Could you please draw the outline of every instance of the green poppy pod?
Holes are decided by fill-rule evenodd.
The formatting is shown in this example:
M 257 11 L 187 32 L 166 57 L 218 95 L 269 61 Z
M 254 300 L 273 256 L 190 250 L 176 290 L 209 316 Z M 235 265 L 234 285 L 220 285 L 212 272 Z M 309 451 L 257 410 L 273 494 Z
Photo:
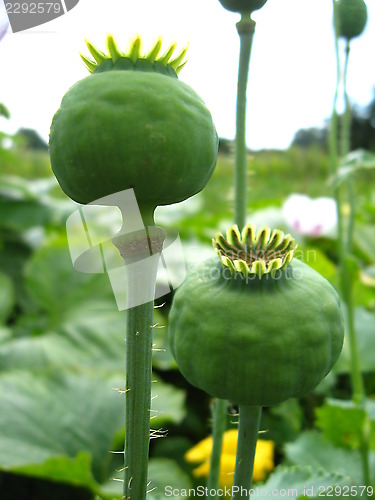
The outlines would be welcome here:
M 343 344 L 344 326 L 337 293 L 327 280 L 303 262 L 293 258 L 295 243 L 290 235 L 285 236 L 281 231 L 262 228 L 257 232 L 253 226 L 247 225 L 241 235 L 236 227 L 231 228 L 226 239 L 219 233 L 213 243 L 220 260 L 210 259 L 192 271 L 175 295 L 170 314 L 169 338 L 171 350 L 181 372 L 190 383 L 217 398 L 228 399 L 241 405 L 268 406 L 277 404 L 289 398 L 299 397 L 313 390 L 329 372 L 339 356 Z
M 334 8 L 335 10 L 336 23 L 337 35 L 344 38 L 349 39 L 347 40 L 360 36 L 364 30 L 367 22 L 367 8 L 364 0 L 335 0 Z
M 77 83 L 66 93 L 52 121 L 49 146 L 52 168 L 62 188 L 68 196 L 80 203 L 86 204 L 114 193 L 132 188 L 135 193 L 140 209 L 152 213 L 156 206 L 179 202 L 195 194 L 204 188 L 215 168 L 218 148 L 218 138 L 211 115 L 203 101 L 193 89 L 178 79 L 177 74 L 184 63 L 185 50 L 171 60 L 175 45 L 171 46 L 163 56 L 157 57 L 161 47 L 160 39 L 146 56 L 140 56 L 140 39 L 136 38 L 126 54 L 120 53 L 111 35 L 108 39 L 109 56 L 88 43 L 88 47 L 96 62 L 82 56 L 92 74 Z
M 252 12 L 261 8 L 265 4 L 267 0 L 219 0 L 223 7 L 229 11 L 242 13 L 243 12 Z

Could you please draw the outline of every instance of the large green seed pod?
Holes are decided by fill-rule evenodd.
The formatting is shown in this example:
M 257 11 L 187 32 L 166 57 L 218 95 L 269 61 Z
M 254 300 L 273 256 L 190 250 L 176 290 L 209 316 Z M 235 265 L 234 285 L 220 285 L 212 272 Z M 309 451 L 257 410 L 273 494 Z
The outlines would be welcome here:
M 219 0 L 223 7 L 230 11 L 242 13 L 245 12 L 252 12 L 261 8 L 265 4 L 267 0 Z
M 109 56 L 101 52 L 90 44 L 88 46 L 97 63 L 82 57 L 93 74 L 75 84 L 65 95 L 52 123 L 50 138 L 50 152 L 52 168 L 62 188 L 68 196 L 80 203 L 88 203 L 116 192 L 133 188 L 140 208 L 148 207 L 152 211 L 156 206 L 179 202 L 195 194 L 204 188 L 213 172 L 216 162 L 218 146 L 218 137 L 209 111 L 200 97 L 187 85 L 180 81 L 177 77 L 185 51 L 171 61 L 174 45 L 163 56 L 156 60 L 161 44 L 161 39 L 144 58 L 139 55 L 140 40 L 136 37 L 128 54 L 120 53 L 112 38 L 108 37 Z
M 338 36 L 348 39 L 358 37 L 363 32 L 367 22 L 367 8 L 364 0 L 335 0 L 334 6 L 336 22 L 335 23 Z
M 249 225 L 243 229 L 242 238 L 236 226 L 230 229 L 227 240 L 220 234 L 216 237 L 215 246 L 221 262 L 216 259 L 209 260 L 192 272 L 175 294 L 170 316 L 170 347 L 181 372 L 190 383 L 213 396 L 244 405 L 267 406 L 279 403 L 289 398 L 301 396 L 311 391 L 329 372 L 341 352 L 344 330 L 338 295 L 334 289 L 321 275 L 299 260 L 291 261 L 296 243 L 289 235 L 285 237 L 281 231 L 263 228 L 257 234 L 253 226 Z

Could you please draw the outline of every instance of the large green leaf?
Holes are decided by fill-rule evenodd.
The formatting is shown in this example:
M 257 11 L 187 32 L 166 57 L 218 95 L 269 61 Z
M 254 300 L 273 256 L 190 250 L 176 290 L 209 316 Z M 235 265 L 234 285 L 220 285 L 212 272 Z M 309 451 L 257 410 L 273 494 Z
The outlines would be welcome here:
M 16 235 L 0 234 L 0 271 L 2 272 L 12 280 L 14 286 L 17 302 L 24 306 L 29 300 L 24 288 L 24 279 L 23 274 L 25 265 L 31 254 L 31 249 Z
M 75 270 L 72 263 L 66 237 L 60 236 L 52 240 L 33 255 L 25 270 L 26 288 L 35 305 L 42 310 L 47 311 L 53 321 L 56 322 L 69 315 L 71 310 L 80 309 L 82 302 L 98 302 L 109 301 L 112 305 L 113 310 L 117 310 L 115 299 L 113 295 L 108 276 L 104 274 L 95 274 L 81 273 Z
M 46 479 L 60 483 L 68 483 L 73 486 L 80 487 L 84 487 L 95 492 L 99 489 L 98 484 L 93 477 L 91 466 L 91 456 L 85 452 L 80 452 L 73 458 L 66 456 L 53 457 L 40 464 L 30 464 L 12 468 L 12 472 L 36 478 Z
M 375 233 L 373 225 L 371 225 L 360 223 L 355 224 L 354 237 L 354 244 L 356 249 L 363 258 L 370 264 L 375 263 Z
M 5 322 L 14 305 L 15 298 L 15 294 L 13 284 L 11 280 L 7 276 L 0 272 L 0 324 Z
M 363 485 L 363 477 L 362 473 L 360 452 L 357 450 L 349 450 L 337 447 L 332 443 L 323 437 L 322 434 L 316 431 L 309 431 L 301 434 L 299 438 L 295 441 L 286 445 L 285 450 L 286 457 L 291 463 L 312 467 L 314 471 L 324 470 L 327 473 L 341 474 L 348 478 L 352 484 Z M 375 456 L 372 452 L 370 456 L 372 470 L 374 470 L 375 460 Z
M 164 458 L 152 458 L 149 460 L 148 475 L 150 481 L 148 488 L 147 500 L 163 500 L 169 497 L 177 500 L 181 500 L 189 495 L 186 493 L 192 486 L 189 476 L 181 470 L 179 466 L 172 460 Z M 107 498 L 120 499 L 122 495 L 123 485 L 122 481 L 123 471 L 115 471 L 111 480 L 101 487 L 101 493 L 99 498 Z
M 24 336 L 12 338 L 0 343 L 0 371 L 4 371 L 47 368 L 47 367 L 74 368 L 94 370 L 98 374 L 102 372 L 117 373 L 124 370 L 125 352 L 125 318 L 123 313 L 106 309 L 99 310 L 93 305 L 83 304 L 81 309 L 71 313 L 70 317 L 54 329 L 50 329 L 43 321 L 43 317 L 30 316 L 19 325 L 18 329 Z M 29 336 L 25 335 L 29 328 Z
M 177 424 L 181 422 L 185 416 L 185 392 L 171 385 L 168 385 L 162 382 L 154 376 L 153 379 L 152 390 L 151 419 L 151 426 L 156 429 L 162 425 L 170 422 L 171 423 Z
M 340 186 L 343 182 L 349 179 L 356 174 L 362 171 L 371 170 L 375 168 L 375 156 L 372 152 L 360 149 L 348 153 L 345 157 L 341 162 L 338 170 L 335 176 L 330 179 L 331 186 L 336 188 Z
M 27 180 L 20 177 L 12 176 L 0 176 L 0 208 L 2 216 L 0 222 L 0 226 L 9 230 L 16 232 L 21 232 L 36 226 L 63 225 L 66 218 L 74 209 L 76 204 L 69 200 L 57 200 L 51 196 L 51 191 L 57 187 L 57 181 L 53 176 L 46 178 L 34 180 Z
M 369 443 L 372 449 L 375 447 L 375 431 L 372 422 L 372 415 L 366 407 L 360 408 L 351 401 L 345 401 L 329 399 L 324 405 L 316 410 L 317 420 L 316 425 L 323 430 L 324 436 L 331 441 L 337 446 L 343 446 L 357 448 L 361 447 L 364 428 L 369 436 Z M 373 411 L 374 403 L 368 400 L 368 405 Z
M 360 362 L 360 368 L 362 372 L 373 372 L 375 369 L 375 314 L 367 311 L 363 308 L 355 308 L 355 327 L 357 342 L 358 353 Z M 347 337 L 346 337 L 341 355 L 334 369 L 339 373 L 350 373 L 351 369 L 351 358 L 349 342 Z
M 251 498 L 297 498 L 305 496 L 314 496 L 318 497 L 320 492 L 325 491 L 327 487 L 346 484 L 347 478 L 341 474 L 333 473 L 325 473 L 323 470 L 317 471 L 310 467 L 294 466 L 290 467 L 281 466 L 276 468 L 264 485 L 254 487 L 254 494 Z
M 168 337 L 168 333 L 167 320 L 161 313 L 159 309 L 155 309 L 154 314 L 154 321 L 155 327 L 153 333 L 153 366 L 158 369 L 165 370 L 176 369 L 177 365 L 171 352 L 169 346 Z
M 85 451 L 91 456 L 94 475 L 100 481 L 106 477 L 106 467 L 110 457 L 109 453 L 113 436 L 124 423 L 124 401 L 113 388 L 118 386 L 120 382 L 119 377 L 104 378 L 99 376 L 44 371 L 39 373 L 17 372 L 1 375 L 0 380 L 0 428 L 6 430 L 0 438 L 0 465 L 3 470 L 11 471 L 15 470 L 19 471 L 30 464 L 39 465 L 54 457 L 66 456 L 73 458 L 80 452 Z

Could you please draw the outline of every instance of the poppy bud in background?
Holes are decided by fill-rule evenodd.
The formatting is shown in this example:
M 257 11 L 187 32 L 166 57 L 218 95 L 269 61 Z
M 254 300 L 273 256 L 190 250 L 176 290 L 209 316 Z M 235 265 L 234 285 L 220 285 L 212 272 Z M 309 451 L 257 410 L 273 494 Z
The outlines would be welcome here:
M 223 7 L 229 11 L 242 13 L 243 12 L 252 12 L 261 8 L 265 4 L 267 0 L 219 0 Z

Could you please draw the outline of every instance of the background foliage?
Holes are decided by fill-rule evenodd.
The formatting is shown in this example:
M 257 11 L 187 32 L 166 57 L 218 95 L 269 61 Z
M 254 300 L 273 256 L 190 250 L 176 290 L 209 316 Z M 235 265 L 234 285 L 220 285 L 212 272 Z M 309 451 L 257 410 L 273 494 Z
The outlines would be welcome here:
M 0 499 L 113 499 L 121 495 L 121 483 L 111 479 L 118 477 L 122 459 L 124 408 L 121 390 L 124 382 L 125 312 L 118 312 L 107 275 L 81 274 L 73 269 L 66 240 L 65 220 L 78 206 L 64 196 L 51 173 L 46 146 L 33 131 L 23 129 L 12 138 L 0 132 L 0 426 Z M 262 439 L 272 439 L 276 445 L 276 469 L 261 488 L 297 488 L 300 496 L 306 487 L 363 484 L 359 454 L 359 431 L 365 424 L 371 437 L 370 469 L 375 479 L 375 402 L 375 197 L 374 170 L 363 170 L 356 177 L 357 206 L 354 256 L 356 317 L 361 363 L 368 396 L 367 410 L 361 412 L 350 404 L 349 354 L 347 345 L 334 370 L 311 395 L 264 410 Z M 199 485 L 192 473 L 193 466 L 185 462 L 183 453 L 210 433 L 210 401 L 207 395 L 189 385 L 178 372 L 167 346 L 166 328 L 171 294 L 159 301 L 156 317 L 155 341 L 152 428 L 161 438 L 152 440 L 150 467 L 151 488 L 150 498 L 163 498 L 164 485 L 187 488 Z M 314 197 L 332 194 L 324 131 L 299 131 L 289 150 L 249 152 L 248 174 L 251 179 L 249 221 L 277 226 L 289 231 L 281 207 L 290 193 L 303 193 Z M 204 192 L 177 206 L 159 208 L 156 217 L 157 223 L 170 230 L 177 229 L 182 239 L 188 267 L 202 255 L 211 252 L 210 240 L 215 232 L 226 227 L 232 221 L 233 201 L 233 162 L 231 141 L 222 140 L 217 170 Z M 297 235 L 301 251 L 315 250 L 316 260 L 309 263 L 337 286 L 337 258 L 335 237 L 319 238 Z M 353 126 L 366 129 L 367 133 L 352 134 L 356 147 L 375 148 L 374 102 L 365 110 L 359 111 Z M 235 426 L 235 416 L 228 418 L 228 427 Z

